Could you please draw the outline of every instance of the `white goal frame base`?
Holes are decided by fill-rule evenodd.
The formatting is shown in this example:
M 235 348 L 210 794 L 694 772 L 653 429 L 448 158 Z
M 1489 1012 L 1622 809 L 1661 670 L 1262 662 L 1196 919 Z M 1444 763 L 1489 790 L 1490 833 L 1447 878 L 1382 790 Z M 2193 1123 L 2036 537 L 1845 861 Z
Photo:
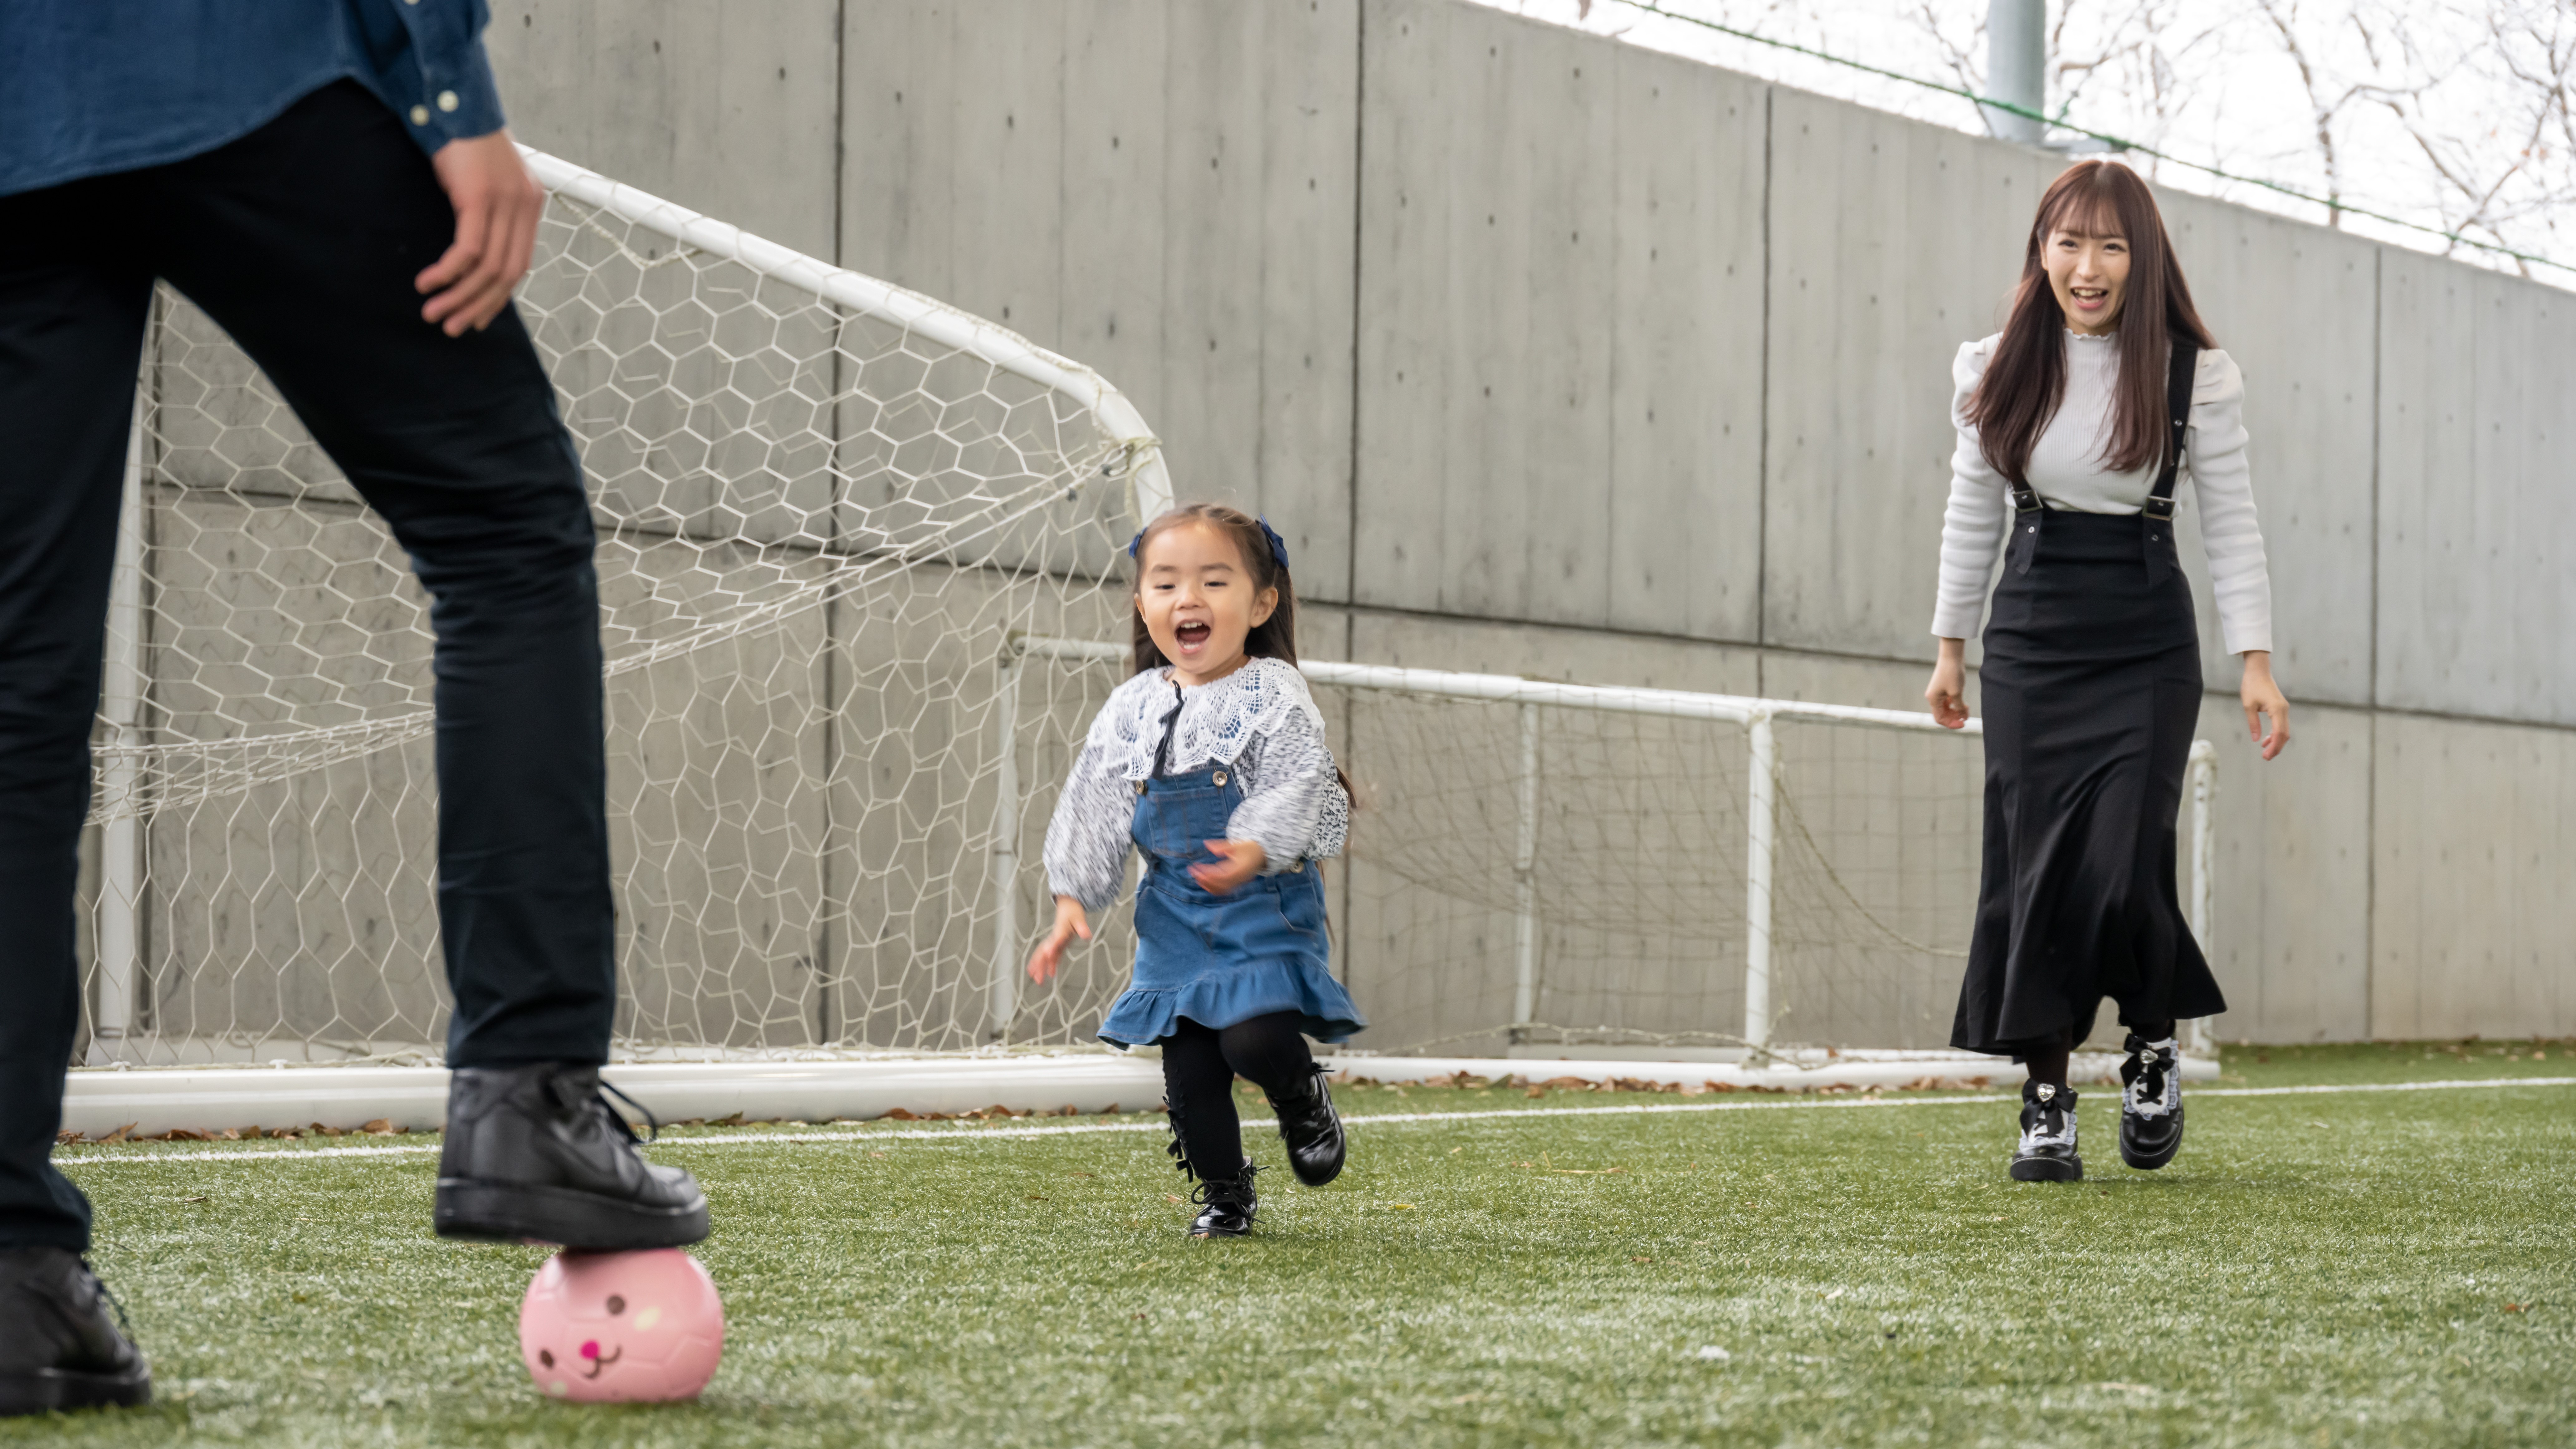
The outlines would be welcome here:
M 737 1114 L 747 1121 L 871 1120 L 896 1109 L 955 1114 L 1001 1107 L 1020 1114 L 1152 1109 L 1164 1100 L 1159 1053 L 1068 1052 L 1009 1056 L 927 1056 L 866 1060 L 619 1063 L 603 1069 L 604 1078 L 636 1096 L 664 1121 L 713 1120 Z M 350 1131 L 372 1122 L 415 1132 L 443 1126 L 450 1073 L 438 1067 L 276 1066 L 83 1071 L 72 1074 L 64 1102 L 63 1128 L 87 1138 L 157 1136 L 170 1131 L 323 1126 Z M 1802 1092 L 1900 1086 L 1923 1079 L 2010 1085 L 2019 1070 L 2003 1059 L 1926 1053 L 1847 1053 L 1836 1059 L 1754 1066 L 1732 1063 L 1323 1055 L 1323 1063 L 1338 1072 L 1383 1082 L 1426 1082 L 1456 1077 L 1554 1079 Z M 2076 1056 L 2070 1076 L 2089 1082 L 2117 1068 L 2117 1056 Z M 2187 1081 L 2216 1080 L 2217 1062 L 2185 1057 L 2181 1072 Z

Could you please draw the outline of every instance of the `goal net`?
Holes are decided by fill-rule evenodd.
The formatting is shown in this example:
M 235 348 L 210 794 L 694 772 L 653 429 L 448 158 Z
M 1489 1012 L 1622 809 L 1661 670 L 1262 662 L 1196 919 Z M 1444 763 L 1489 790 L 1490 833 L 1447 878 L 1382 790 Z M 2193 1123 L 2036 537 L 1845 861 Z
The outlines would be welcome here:
M 974 317 L 774 246 L 546 156 L 529 158 L 552 197 L 520 304 L 584 460 L 594 500 L 607 657 L 612 844 L 621 933 L 620 1049 L 643 1054 L 865 1046 L 940 1050 L 985 1042 L 996 893 L 988 845 L 999 783 L 993 663 L 1008 632 L 1106 633 L 1127 606 L 1116 566 L 1140 504 L 1168 496 L 1152 440 L 1131 406 L 1098 376 Z M 89 1013 L 81 1060 L 142 1063 L 428 1059 L 440 1050 L 448 1008 L 437 940 L 428 604 L 398 548 L 247 359 L 201 313 L 165 289 L 151 313 L 115 584 L 81 904 Z M 1083 1036 L 1116 985 L 1105 966 L 1031 1008 L 1023 1034 L 1048 1041 Z M 1020 697 L 1022 747 L 1047 755 L 1046 722 L 1081 727 L 1035 688 Z
M 607 649 L 610 806 L 622 986 L 616 1049 L 634 1059 L 1084 1046 L 1125 977 L 1132 939 L 1122 907 L 1044 990 L 1018 970 L 1049 909 L 1039 849 L 1057 791 L 1091 717 L 1124 672 L 1125 540 L 1171 493 L 1144 420 L 1097 374 L 952 308 L 798 255 L 542 155 L 529 160 L 553 195 L 521 303 L 593 489 Z M 1360 1044 L 1381 1052 L 1691 1055 L 1938 1048 L 1945 1042 L 1976 891 L 1980 752 L 1919 715 L 1318 663 L 1308 671 L 1361 801 L 1348 857 L 1326 871 L 1338 966 L 1376 1024 Z M 434 1061 L 449 1009 L 437 947 L 428 606 L 397 547 L 246 358 L 184 300 L 164 291 L 151 314 L 116 571 L 81 901 L 89 1063 Z M 2196 921 L 2206 923 L 2205 809 L 2199 823 Z

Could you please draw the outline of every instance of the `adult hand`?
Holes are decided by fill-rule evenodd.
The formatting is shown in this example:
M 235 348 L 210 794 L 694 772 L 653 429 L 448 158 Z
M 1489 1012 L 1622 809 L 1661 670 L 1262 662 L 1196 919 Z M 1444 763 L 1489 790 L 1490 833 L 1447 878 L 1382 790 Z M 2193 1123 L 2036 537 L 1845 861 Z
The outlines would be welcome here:
M 2268 761 L 2276 757 L 2289 741 L 2288 701 L 2272 677 L 2268 651 L 2248 651 L 2243 655 L 2244 665 L 2240 694 L 2250 737 L 2259 745 L 2262 759 Z
M 434 171 L 456 214 L 456 234 L 448 251 L 416 277 L 416 289 L 429 297 L 421 316 L 451 337 L 486 327 L 505 305 L 530 265 L 536 228 L 546 196 L 528 172 L 506 130 L 448 142 L 431 156 Z
M 1062 955 L 1070 941 L 1077 936 L 1086 942 L 1093 938 L 1083 906 L 1075 898 L 1059 896 L 1056 900 L 1055 920 L 1050 932 L 1033 953 L 1026 971 L 1033 981 L 1045 985 L 1059 970 Z
M 1950 729 L 1962 729 L 1969 716 L 1964 701 L 1964 640 L 1944 638 L 1939 641 L 1939 656 L 1925 695 L 1937 724 Z
M 1194 865 L 1189 869 L 1193 880 L 1208 892 L 1221 895 L 1232 892 L 1253 878 L 1266 861 L 1266 851 L 1257 841 L 1212 840 L 1205 842 L 1208 849 L 1220 858 L 1217 862 Z

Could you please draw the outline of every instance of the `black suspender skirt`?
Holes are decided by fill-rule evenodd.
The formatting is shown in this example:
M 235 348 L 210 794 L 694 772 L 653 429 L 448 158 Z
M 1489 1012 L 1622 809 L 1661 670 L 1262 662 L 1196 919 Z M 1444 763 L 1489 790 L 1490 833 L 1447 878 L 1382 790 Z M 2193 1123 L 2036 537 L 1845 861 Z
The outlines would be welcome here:
M 2203 692 L 2192 599 L 2173 551 L 2171 496 L 2191 373 L 2189 358 L 2178 358 L 2173 381 L 2174 443 L 2143 515 L 2101 515 L 2046 508 L 2029 489 L 2016 489 L 2013 533 L 1986 627 L 1981 682 L 1986 776 L 1981 890 L 1951 1045 L 1969 1051 L 2020 1056 L 2071 1029 L 2078 1042 L 2091 1032 L 2101 999 L 2109 996 L 2129 1025 L 2224 1012 L 2224 997 L 2179 907 L 2176 870 L 2177 816 Z

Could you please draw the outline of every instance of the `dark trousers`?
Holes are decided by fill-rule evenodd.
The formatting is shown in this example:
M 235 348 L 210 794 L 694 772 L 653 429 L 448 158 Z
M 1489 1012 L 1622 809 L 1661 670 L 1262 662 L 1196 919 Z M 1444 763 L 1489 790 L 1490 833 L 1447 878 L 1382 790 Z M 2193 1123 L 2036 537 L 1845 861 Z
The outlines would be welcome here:
M 1279 1011 L 1217 1030 L 1182 1017 L 1174 1034 L 1161 1039 L 1168 1108 L 1174 1133 L 1173 1153 L 1197 1179 L 1233 1179 L 1243 1162 L 1239 1118 L 1233 1096 L 1233 1082 L 1238 1075 L 1260 1086 L 1275 1105 L 1281 1096 L 1300 1089 L 1310 1075 L 1313 1059 L 1300 1027 L 1302 1016 L 1298 1011 Z
M 606 1059 L 615 990 L 606 828 L 601 650 L 591 521 L 578 460 L 527 332 L 513 310 L 455 340 L 421 320 L 413 278 L 451 243 L 454 217 L 430 165 L 382 103 L 349 81 L 313 93 L 248 137 L 179 163 L 0 198 L 0 1244 L 87 1245 L 89 1205 L 49 1163 L 81 1000 L 74 944 L 76 849 L 91 790 L 89 740 L 100 691 L 105 610 L 141 341 L 155 277 L 186 293 L 247 351 L 402 544 L 434 603 L 439 918 L 455 1011 L 446 1051 L 454 1067 Z

